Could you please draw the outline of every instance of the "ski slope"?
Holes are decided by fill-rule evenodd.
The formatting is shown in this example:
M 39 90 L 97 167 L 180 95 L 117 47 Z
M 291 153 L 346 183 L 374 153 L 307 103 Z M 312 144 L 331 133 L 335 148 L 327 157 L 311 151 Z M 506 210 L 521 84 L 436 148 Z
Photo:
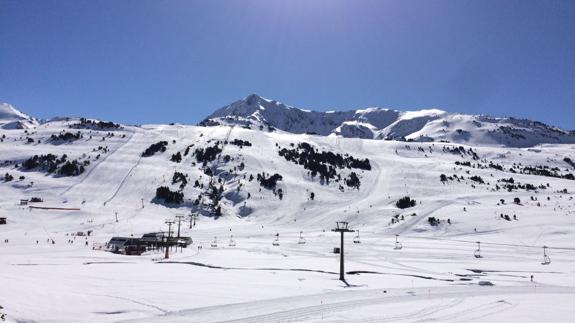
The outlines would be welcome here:
M 81 129 L 82 139 L 57 145 L 48 141 L 50 135 L 68 131 L 75 119 L 48 122 L 29 130 L 1 130 L 7 137 L 0 144 L 0 163 L 0 174 L 10 173 L 15 180 L 0 183 L 0 217 L 7 217 L 7 225 L 0 225 L 0 302 L 9 322 L 270 322 L 299 321 L 410 322 L 423 320 L 454 321 L 569 322 L 575 310 L 574 180 L 509 172 L 511 166 L 544 165 L 566 175 L 575 171 L 563 158 L 575 158 L 575 146 L 564 144 L 542 145 L 532 148 L 518 148 L 463 145 L 477 153 L 479 160 L 445 151 L 457 146 L 449 143 L 413 143 L 263 131 L 227 126 L 203 127 L 175 125 L 124 126 L 120 129 L 100 132 Z M 125 256 L 92 249 L 115 236 L 139 236 L 148 232 L 168 230 L 163 221 L 199 210 L 192 202 L 201 194 L 204 209 L 210 203 L 204 190 L 193 185 L 195 180 L 207 186 L 210 180 L 193 154 L 194 149 L 212 146 L 219 140 L 223 150 L 215 160 L 206 164 L 223 186 L 222 217 L 200 216 L 194 228 L 182 222 L 181 233 L 192 237 L 193 244 L 163 260 L 162 252 L 149 252 L 141 256 Z M 362 181 L 358 190 L 344 185 L 343 193 L 336 182 L 322 183 L 318 177 L 311 177 L 306 169 L 278 155 L 278 149 L 307 142 L 317 149 L 369 159 L 372 170 L 354 170 Z M 80 176 L 62 177 L 35 171 L 25 171 L 13 165 L 34 155 L 49 153 L 92 161 Z M 189 178 L 182 205 L 163 205 L 154 199 L 157 186 L 177 187 L 171 180 L 175 171 L 185 173 Z M 331 252 L 339 243 L 339 235 L 330 231 L 342 219 L 359 232 L 360 243 L 353 243 L 357 233 L 346 234 L 346 269 L 348 286 L 338 280 L 339 256 Z M 283 200 L 247 177 L 261 173 L 280 173 Z M 80 208 L 68 211 L 32 209 L 18 204 L 21 198 L 41 197 L 44 201 L 38 206 Z M 511 176 L 517 182 L 545 187 L 534 190 L 494 190 Z M 167 151 L 142 158 L 142 152 L 157 141 L 168 141 Z M 505 166 L 505 170 L 455 165 L 464 161 L 485 165 L 491 162 Z M 406 195 L 418 201 L 413 208 L 398 209 L 395 202 Z M 190 146 L 194 145 L 180 163 L 170 161 L 170 156 Z M 222 144 L 236 139 L 249 141 L 253 146 Z M 543 266 L 543 246 L 547 246 L 551 263 Z M 440 174 L 464 178 L 441 183 Z M 90 230 L 94 233 L 89 238 L 70 235 Z M 483 258 L 473 257 L 479 240 Z M 478 175 L 487 182 L 481 185 L 469 179 Z M 517 220 L 505 221 L 499 214 L 515 215 Z M 441 219 L 438 226 L 430 226 L 429 217 Z M 394 250 L 396 235 L 404 248 Z M 340 172 L 345 178 L 352 170 L 343 168 Z M 307 243 L 298 244 L 300 231 Z M 104 144 L 108 149 L 106 153 L 96 149 Z M 231 234 L 237 246 L 228 246 Z M 271 245 L 279 233 L 279 246 Z M 210 247 L 215 237 L 218 247 Z

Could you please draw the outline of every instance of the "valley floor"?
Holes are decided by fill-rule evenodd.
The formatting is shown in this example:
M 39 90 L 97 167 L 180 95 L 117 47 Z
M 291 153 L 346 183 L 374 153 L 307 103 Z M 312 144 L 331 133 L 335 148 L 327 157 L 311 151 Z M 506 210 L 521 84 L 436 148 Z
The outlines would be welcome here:
M 48 243 L 44 234 L 9 235 L 9 242 L 0 244 L 0 301 L 11 320 L 23 322 L 113 322 L 121 321 L 150 322 L 220 322 L 353 321 L 363 322 L 436 320 L 441 321 L 509 321 L 514 322 L 569 321 L 575 313 L 575 251 L 554 251 L 551 265 L 540 265 L 540 250 L 487 244 L 492 238 L 484 237 L 483 259 L 474 259 L 472 243 L 402 236 L 403 250 L 394 250 L 394 238 L 375 232 L 361 232 L 361 243 L 353 243 L 353 233 L 346 238 L 346 266 L 348 286 L 338 280 L 339 256 L 332 253 L 332 248 L 338 245 L 338 234 L 327 231 L 304 232 L 306 244 L 298 244 L 300 234 L 293 228 L 264 226 L 250 223 L 234 226 L 235 247 L 228 246 L 229 229 L 200 222 L 192 231 L 194 243 L 187 248 L 175 252 L 166 260 L 161 252 L 152 252 L 143 256 L 125 256 L 92 249 L 93 242 L 104 242 L 98 236 L 89 238 L 77 237 L 72 245 L 66 241 L 72 238 L 61 233 L 51 235 L 56 244 Z M 217 248 L 209 247 L 214 235 L 221 237 Z M 280 232 L 280 246 L 272 246 L 275 232 Z M 479 282 L 490 282 L 493 286 L 481 286 Z

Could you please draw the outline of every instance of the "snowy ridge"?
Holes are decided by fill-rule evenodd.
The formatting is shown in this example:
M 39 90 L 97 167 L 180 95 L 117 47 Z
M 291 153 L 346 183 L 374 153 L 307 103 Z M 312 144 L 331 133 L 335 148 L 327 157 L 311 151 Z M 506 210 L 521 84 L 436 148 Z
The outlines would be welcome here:
M 20 111 L 11 105 L 6 103 L 0 103 L 0 127 L 3 129 L 31 129 L 39 124 L 39 121 Z
M 567 131 L 535 121 L 511 118 L 498 118 L 486 116 L 476 116 L 445 112 L 437 109 L 430 109 L 415 111 L 399 111 L 374 107 L 360 110 L 329 112 L 321 112 L 299 109 L 253 94 L 218 110 L 201 122 L 200 125 L 232 124 L 264 130 L 278 129 L 287 132 L 299 134 L 306 133 L 326 136 L 332 134 L 347 138 L 423 141 L 444 141 L 477 145 L 494 145 L 512 147 L 531 147 L 539 144 L 552 143 L 575 143 L 575 133 Z

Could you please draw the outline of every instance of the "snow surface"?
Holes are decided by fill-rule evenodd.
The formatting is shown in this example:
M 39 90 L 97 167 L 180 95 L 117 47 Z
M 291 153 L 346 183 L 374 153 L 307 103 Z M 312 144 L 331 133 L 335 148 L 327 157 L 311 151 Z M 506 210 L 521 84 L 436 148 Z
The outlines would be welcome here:
M 56 145 L 48 142 L 49 135 L 67 131 L 74 119 L 47 122 L 30 130 L 1 130 L 0 135 L 7 135 L 0 144 L 0 174 L 11 173 L 15 180 L 7 182 L 0 180 L 0 217 L 7 217 L 8 224 L 0 226 L 0 304 L 9 322 L 270 322 L 303 321 L 405 322 L 422 321 L 570 322 L 575 312 L 575 229 L 573 196 L 575 181 L 455 165 L 455 161 L 481 162 L 442 150 L 456 146 L 445 143 L 412 143 L 262 131 L 226 126 L 202 127 L 175 125 L 151 125 L 106 131 L 82 130 L 83 139 Z M 150 252 L 140 256 L 126 256 L 93 249 L 115 236 L 127 236 L 167 230 L 164 220 L 180 215 L 189 215 L 191 202 L 201 191 L 190 184 L 197 179 L 207 184 L 207 179 L 191 154 L 178 163 L 170 162 L 170 156 L 194 143 L 194 148 L 210 146 L 214 140 L 250 140 L 252 147 L 225 145 L 223 153 L 235 159 L 228 163 L 218 159 L 209 165 L 225 179 L 221 218 L 200 216 L 194 229 L 182 223 L 182 234 L 192 236 L 194 243 L 163 261 L 163 253 Z M 322 183 L 309 175 L 305 169 L 278 156 L 277 149 L 305 141 L 318 149 L 370 159 L 372 170 L 356 171 L 361 179 L 361 188 L 340 191 L 336 183 Z M 575 145 L 540 145 L 534 149 L 462 145 L 477 152 L 479 159 L 505 165 L 545 165 L 566 174 L 575 171 L 563 158 L 575 159 Z M 19 163 L 33 155 L 48 153 L 91 160 L 84 173 L 76 177 L 61 177 L 23 170 L 2 161 Z M 152 202 L 158 185 L 171 186 L 172 174 L 177 170 L 190 176 L 183 207 L 168 207 Z M 353 243 L 355 233 L 347 234 L 345 250 L 348 287 L 338 279 L 339 256 L 331 252 L 339 243 L 339 235 L 330 231 L 340 220 L 349 221 L 351 229 L 359 230 L 360 243 Z M 278 184 L 285 194 L 281 201 L 272 192 L 242 178 L 242 174 L 279 173 L 284 177 Z M 497 180 L 511 177 L 519 182 L 548 187 L 535 191 L 493 191 Z M 18 205 L 21 198 L 43 197 L 39 206 L 80 208 L 76 211 L 40 210 Z M 169 142 L 166 152 L 143 158 L 141 152 L 161 139 Z M 406 195 L 418 200 L 417 206 L 400 211 L 394 202 Z M 464 176 L 462 181 L 440 182 L 440 174 Z M 246 167 L 235 176 L 225 175 L 242 161 Z M 94 230 L 90 238 L 70 236 L 74 232 Z M 481 242 L 482 259 L 473 257 L 477 241 Z M 488 184 L 476 184 L 469 179 L 473 175 L 481 176 Z M 544 244 L 552 262 L 542 266 Z M 443 220 L 439 226 L 428 225 L 429 216 Z M 499 214 L 517 215 L 518 220 L 504 221 Z M 393 250 L 397 234 L 404 249 Z M 227 246 L 232 233 L 237 246 Z M 298 244 L 301 230 L 307 244 Z M 278 232 L 280 246 L 271 245 Z M 219 247 L 209 247 L 215 236 Z M 442 120 L 428 122 L 440 128 Z M 109 152 L 93 150 L 107 145 Z M 405 218 L 392 224 L 394 216 Z M 513 204 L 514 197 L 520 198 L 521 204 Z M 352 170 L 341 170 L 345 177 Z

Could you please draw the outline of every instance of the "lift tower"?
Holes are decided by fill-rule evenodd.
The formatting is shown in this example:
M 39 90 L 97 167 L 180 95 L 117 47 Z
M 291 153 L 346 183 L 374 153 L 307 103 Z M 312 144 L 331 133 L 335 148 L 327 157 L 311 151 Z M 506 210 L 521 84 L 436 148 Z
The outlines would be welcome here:
M 348 226 L 348 222 L 342 221 L 338 221 L 340 222 L 336 222 L 336 228 L 331 230 L 334 232 L 340 232 L 341 237 L 340 252 L 340 277 L 339 279 L 344 282 L 346 282 L 345 280 L 344 259 L 344 233 L 347 232 L 354 232 L 354 230 L 349 229 Z
M 178 215 L 174 217 L 177 219 L 178 228 L 177 231 L 177 237 L 179 240 L 180 236 L 180 230 L 181 222 L 184 217 L 183 215 Z
M 173 220 L 167 220 L 166 219 L 165 224 L 167 224 L 169 228 L 168 231 L 168 237 L 166 238 L 165 253 L 165 259 L 168 259 L 169 257 L 169 250 L 171 234 L 171 229 L 172 225 L 176 222 Z

